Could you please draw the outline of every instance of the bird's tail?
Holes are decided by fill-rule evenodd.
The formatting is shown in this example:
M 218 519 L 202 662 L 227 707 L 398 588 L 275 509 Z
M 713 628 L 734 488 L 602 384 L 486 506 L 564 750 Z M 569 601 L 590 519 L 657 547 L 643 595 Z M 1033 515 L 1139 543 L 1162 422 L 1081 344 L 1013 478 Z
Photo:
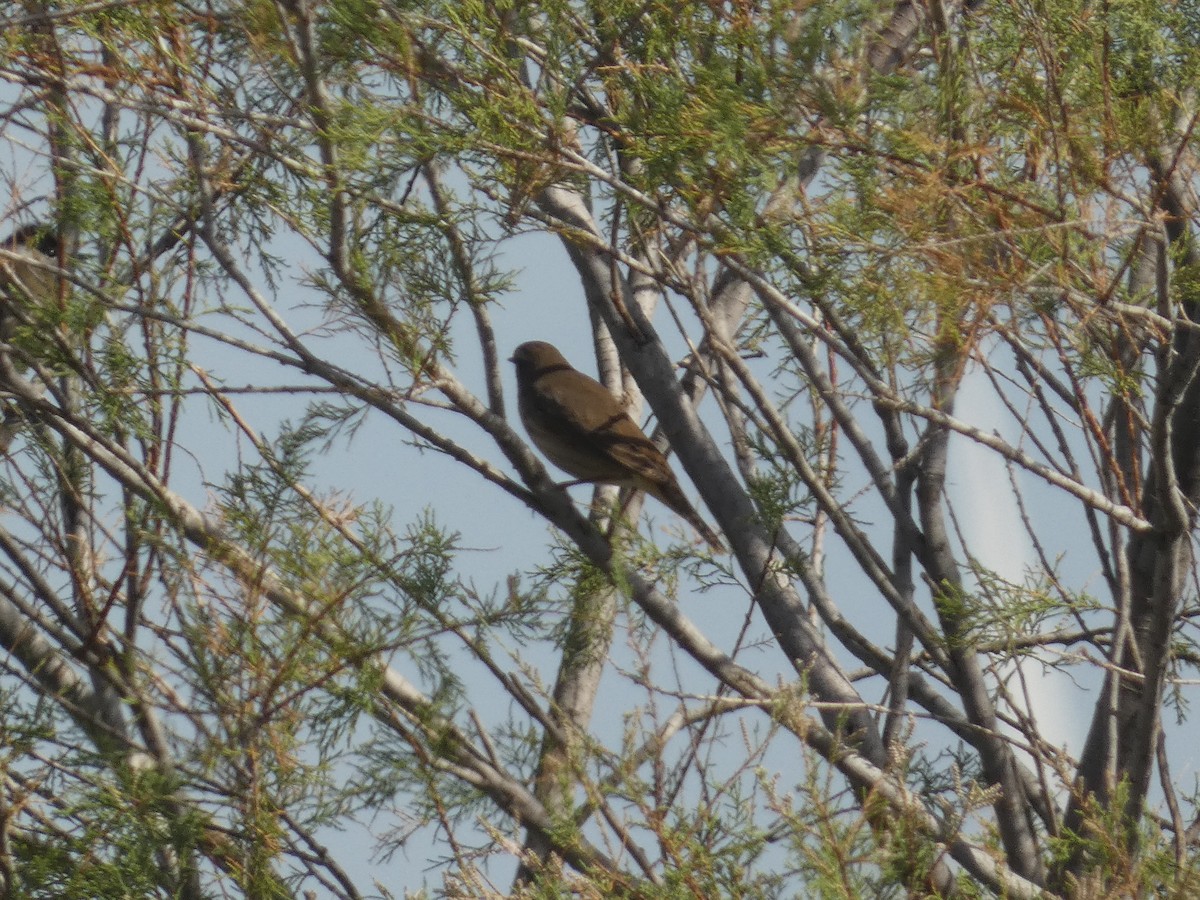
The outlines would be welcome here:
M 723 554 L 727 549 L 721 537 L 704 520 L 692 505 L 677 484 L 673 482 L 663 485 L 655 485 L 651 491 L 662 503 L 682 517 L 704 540 L 715 553 Z

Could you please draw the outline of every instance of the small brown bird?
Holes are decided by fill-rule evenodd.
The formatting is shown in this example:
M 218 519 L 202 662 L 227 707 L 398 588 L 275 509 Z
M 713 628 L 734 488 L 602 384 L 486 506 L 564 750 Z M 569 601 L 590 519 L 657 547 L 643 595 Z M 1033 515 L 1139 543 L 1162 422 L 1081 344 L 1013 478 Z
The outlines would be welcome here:
M 531 439 L 549 460 L 581 482 L 602 482 L 646 491 L 688 522 L 717 553 L 725 550 L 720 537 L 705 523 L 683 493 L 663 453 L 647 437 L 608 390 L 596 380 L 574 369 L 552 344 L 534 340 L 517 346 L 511 359 L 517 370 L 520 416 Z

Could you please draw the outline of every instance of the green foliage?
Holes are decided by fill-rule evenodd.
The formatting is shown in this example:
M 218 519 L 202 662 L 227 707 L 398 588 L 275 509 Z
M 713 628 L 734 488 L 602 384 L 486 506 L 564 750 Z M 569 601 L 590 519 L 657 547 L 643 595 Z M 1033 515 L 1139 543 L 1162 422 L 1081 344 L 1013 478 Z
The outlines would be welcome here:
M 1068 880 L 1071 889 L 1097 896 L 1131 896 L 1150 895 L 1179 898 L 1190 896 L 1196 885 L 1195 857 L 1189 852 L 1182 866 L 1171 837 L 1149 822 L 1142 825 L 1138 843 L 1142 850 L 1135 854 L 1130 851 L 1128 823 L 1112 811 L 1128 798 L 1128 784 L 1124 782 L 1117 787 L 1114 806 L 1108 809 L 1087 802 L 1082 827 L 1077 831 L 1067 830 L 1050 844 L 1056 861 L 1063 862 L 1080 854 L 1086 861 L 1087 878 Z

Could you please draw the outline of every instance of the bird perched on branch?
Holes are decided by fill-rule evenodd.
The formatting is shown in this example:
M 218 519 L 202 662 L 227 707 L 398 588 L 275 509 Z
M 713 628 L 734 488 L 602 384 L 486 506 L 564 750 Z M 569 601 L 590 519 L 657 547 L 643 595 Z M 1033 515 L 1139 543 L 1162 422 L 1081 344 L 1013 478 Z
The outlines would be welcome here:
M 28 309 L 32 306 L 49 302 L 58 297 L 58 270 L 59 237 L 52 227 L 40 224 L 32 224 L 18 228 L 0 243 L 0 339 L 7 341 L 13 336 L 17 322 L 13 309 Z
M 59 236 L 52 226 L 35 224 L 19 227 L 0 243 L 0 343 L 9 344 L 17 334 L 18 324 L 23 320 L 28 321 L 31 313 L 36 307 L 54 302 L 59 297 Z M 0 453 L 6 453 L 22 427 L 25 417 L 20 408 L 11 402 L 0 403 Z M 0 357 L 0 382 L 25 368 L 19 365 L 14 371 L 10 355 L 6 349 Z
M 517 370 L 520 416 L 531 439 L 549 460 L 581 482 L 602 482 L 646 491 L 688 522 L 717 553 L 725 549 L 720 537 L 706 524 L 683 493 L 663 453 L 652 443 L 608 390 L 596 380 L 573 368 L 552 344 L 534 340 L 517 346 L 511 359 Z

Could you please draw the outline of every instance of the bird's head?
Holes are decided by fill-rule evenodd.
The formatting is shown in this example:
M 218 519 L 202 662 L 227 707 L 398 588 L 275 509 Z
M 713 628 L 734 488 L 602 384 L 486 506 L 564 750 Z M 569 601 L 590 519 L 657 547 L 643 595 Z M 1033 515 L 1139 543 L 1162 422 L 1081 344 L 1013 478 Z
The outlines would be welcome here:
M 541 341 L 529 341 L 518 346 L 510 359 L 515 365 L 519 375 L 531 375 L 549 368 L 571 368 L 564 356 L 551 344 Z
M 6 238 L 0 243 L 0 247 L 7 250 L 31 249 L 43 254 L 52 259 L 57 259 L 59 252 L 59 236 L 56 229 L 51 225 L 44 223 L 33 223 L 18 227 Z

